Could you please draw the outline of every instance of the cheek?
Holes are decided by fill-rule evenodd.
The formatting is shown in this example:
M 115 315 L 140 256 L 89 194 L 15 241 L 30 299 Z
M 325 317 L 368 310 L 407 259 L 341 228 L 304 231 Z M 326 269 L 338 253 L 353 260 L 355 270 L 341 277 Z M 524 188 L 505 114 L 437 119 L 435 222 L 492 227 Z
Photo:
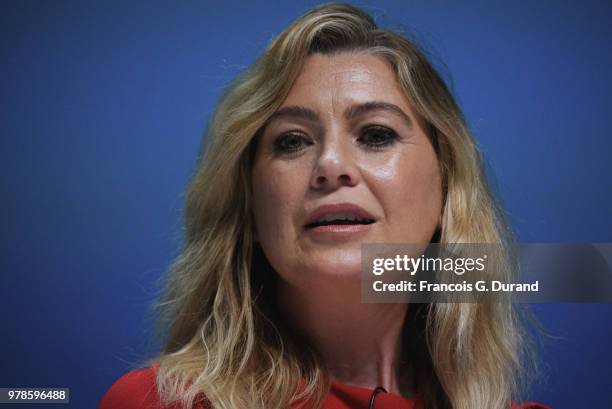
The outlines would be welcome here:
M 441 181 L 439 167 L 437 160 L 432 152 L 431 156 L 427 155 L 427 159 L 422 162 L 413 162 L 404 167 L 404 173 L 402 186 L 401 190 L 404 200 L 408 200 L 412 208 L 419 212 L 425 212 L 418 216 L 424 216 L 428 214 L 433 214 L 437 215 L 440 210 L 441 202 Z
M 406 242 L 415 241 L 429 240 L 438 223 L 442 203 L 441 179 L 437 159 L 434 152 L 424 148 L 412 151 L 408 154 L 399 155 L 382 167 L 377 168 L 370 174 L 377 180 L 372 184 L 381 203 L 388 222 L 387 227 L 393 230 L 392 236 L 396 239 L 400 239 Z
M 301 251 L 297 243 L 297 237 L 299 233 L 296 226 L 296 217 L 302 209 L 305 193 L 309 185 L 308 173 L 300 166 L 280 166 L 275 166 L 254 168 L 252 183 L 253 191 L 253 212 L 255 221 L 256 237 L 260 244 L 264 253 L 274 270 L 281 276 L 290 281 L 292 276 L 286 276 L 286 272 L 295 271 L 296 262 L 300 260 Z
M 254 213 L 255 223 L 259 240 L 263 242 L 268 242 L 270 238 L 277 236 L 281 233 L 279 230 L 283 224 L 279 222 L 286 210 L 282 207 L 286 204 L 284 197 L 291 193 L 281 188 L 279 179 L 271 179 L 267 180 L 264 176 L 255 174 L 253 185 Z
M 254 215 L 258 238 L 264 246 L 267 243 L 276 246 L 287 242 L 294 230 L 294 218 L 303 197 L 303 178 L 300 173 L 272 166 L 266 167 L 255 167 L 253 174 L 253 189 Z

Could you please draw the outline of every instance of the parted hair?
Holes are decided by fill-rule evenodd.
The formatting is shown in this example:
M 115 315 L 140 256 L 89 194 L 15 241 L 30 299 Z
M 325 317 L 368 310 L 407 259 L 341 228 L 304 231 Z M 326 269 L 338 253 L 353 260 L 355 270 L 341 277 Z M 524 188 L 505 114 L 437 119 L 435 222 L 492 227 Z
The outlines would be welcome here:
M 230 83 L 212 114 L 186 198 L 182 251 L 170 268 L 158 309 L 165 348 L 148 363 L 158 366 L 157 389 L 165 404 L 180 402 L 187 408 L 203 398 L 216 409 L 284 409 L 297 402 L 315 408 L 320 406 L 329 388 L 329 375 L 317 352 L 294 336 L 278 318 L 273 295 L 275 275 L 254 238 L 251 184 L 251 169 L 258 132 L 284 100 L 310 54 L 367 53 L 381 57 L 390 64 L 405 95 L 428 126 L 428 135 L 436 152 L 442 176 L 443 206 L 437 239 L 442 243 L 497 243 L 511 253 L 512 235 L 487 181 L 480 152 L 449 89 L 418 46 L 402 34 L 379 28 L 371 15 L 352 5 L 334 3 L 321 5 L 307 12 L 274 38 L 256 62 Z M 516 398 L 527 342 L 519 308 L 509 303 L 432 303 L 411 305 L 404 325 L 406 332 L 405 352 L 417 373 L 417 391 L 428 409 L 508 409 L 511 400 Z M 505 280 L 516 271 L 509 255 L 493 273 Z

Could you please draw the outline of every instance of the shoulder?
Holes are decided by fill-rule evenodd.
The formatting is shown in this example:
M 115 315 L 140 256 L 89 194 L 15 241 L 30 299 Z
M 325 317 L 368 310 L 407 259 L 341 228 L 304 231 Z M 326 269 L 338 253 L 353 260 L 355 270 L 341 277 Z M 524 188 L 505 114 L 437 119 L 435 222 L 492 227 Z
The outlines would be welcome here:
M 184 409 L 184 406 L 179 403 L 163 406 L 157 390 L 157 365 L 151 367 L 136 369 L 125 374 L 113 383 L 103 397 L 98 406 L 98 409 Z M 207 409 L 209 407 L 198 401 L 191 409 Z
M 156 388 L 156 369 L 151 367 L 133 370 L 125 374 L 113 383 L 103 397 L 99 404 L 98 409 L 162 409 L 162 408 Z

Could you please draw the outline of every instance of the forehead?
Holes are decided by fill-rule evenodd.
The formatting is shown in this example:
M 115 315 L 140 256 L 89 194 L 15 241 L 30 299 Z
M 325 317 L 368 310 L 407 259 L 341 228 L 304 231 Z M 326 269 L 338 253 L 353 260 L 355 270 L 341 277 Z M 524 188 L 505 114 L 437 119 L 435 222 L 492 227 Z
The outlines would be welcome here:
M 330 109 L 335 112 L 335 107 L 344 106 L 349 104 L 372 101 L 383 101 L 397 105 L 410 111 L 410 105 L 397 80 L 391 65 L 382 57 L 366 53 L 354 53 L 344 52 L 332 55 L 314 54 L 307 58 L 299 75 L 281 107 L 296 105 L 306 105 L 326 111 Z

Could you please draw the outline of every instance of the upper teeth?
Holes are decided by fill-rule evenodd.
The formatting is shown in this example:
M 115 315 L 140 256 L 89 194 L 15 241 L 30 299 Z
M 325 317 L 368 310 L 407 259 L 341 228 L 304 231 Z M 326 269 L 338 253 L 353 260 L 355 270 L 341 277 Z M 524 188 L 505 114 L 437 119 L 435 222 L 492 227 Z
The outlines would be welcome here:
M 354 214 L 350 213 L 331 213 L 325 215 L 318 219 L 317 218 L 317 222 L 324 222 L 337 220 L 360 221 L 365 221 L 368 219 L 364 219 L 359 217 Z

